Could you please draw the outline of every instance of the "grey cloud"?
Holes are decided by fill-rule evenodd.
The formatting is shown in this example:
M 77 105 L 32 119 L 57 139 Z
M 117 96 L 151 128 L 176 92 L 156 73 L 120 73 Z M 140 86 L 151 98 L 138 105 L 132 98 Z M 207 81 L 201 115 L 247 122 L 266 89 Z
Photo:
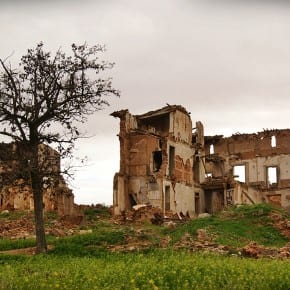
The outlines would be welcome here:
M 108 164 L 119 164 L 118 156 L 111 157 L 102 138 L 107 138 L 105 143 L 117 141 L 118 120 L 108 115 L 113 111 L 127 108 L 134 114 L 138 114 L 161 107 L 167 103 L 184 105 L 191 113 L 193 121 L 200 120 L 205 124 L 206 133 L 213 134 L 256 131 L 265 128 L 278 128 L 289 127 L 290 89 L 290 37 L 290 13 L 288 1 L 248 1 L 204 0 L 184 1 L 162 0 L 158 1 L 148 0 L 141 1 L 131 0 L 109 1 L 64 1 L 42 1 L 45 6 L 33 5 L 34 1 L 7 1 L 0 4 L 0 18 L 5 24 L 0 27 L 0 34 L 3 40 L 0 49 L 0 57 L 8 56 L 14 49 L 15 53 L 12 58 L 17 64 L 20 55 L 42 39 L 49 50 L 53 50 L 61 47 L 67 51 L 72 42 L 81 43 L 86 41 L 90 44 L 100 43 L 107 45 L 107 51 L 102 58 L 116 62 L 115 68 L 107 73 L 113 77 L 114 87 L 121 89 L 121 99 L 109 99 L 111 106 L 90 117 L 88 122 L 82 128 L 95 137 L 86 146 L 82 145 L 83 151 L 92 154 L 94 146 L 98 152 L 105 152 Z M 111 196 L 111 182 L 106 189 L 106 194 Z M 101 168 L 93 174 L 99 177 L 103 174 Z M 102 159 L 102 166 L 107 163 Z
M 268 5 L 275 6 L 281 5 L 284 6 L 289 6 L 289 4 L 290 4 L 288 0 L 198 0 L 196 1 L 189 1 L 192 2 L 199 2 L 203 4 L 218 6 L 219 5 L 234 6 L 243 6 L 250 7 L 255 5 L 264 6 L 270 6 Z

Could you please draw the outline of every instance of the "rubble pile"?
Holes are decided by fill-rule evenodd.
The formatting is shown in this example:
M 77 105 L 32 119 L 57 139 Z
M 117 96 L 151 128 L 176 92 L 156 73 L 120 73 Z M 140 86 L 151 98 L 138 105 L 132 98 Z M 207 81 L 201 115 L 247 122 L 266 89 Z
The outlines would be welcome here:
M 136 236 L 138 237 L 127 236 L 124 243 L 119 245 L 111 245 L 106 248 L 112 252 L 127 252 L 138 251 L 150 248 L 153 245 L 151 241 L 147 240 L 148 239 L 144 240 L 140 239 L 140 237 Z
M 122 222 L 120 223 L 133 222 L 138 222 L 151 221 L 156 220 L 157 225 L 159 220 L 161 221 L 163 216 L 161 209 L 154 207 L 150 205 L 145 205 L 141 204 L 143 205 L 138 205 L 134 206 L 132 210 L 126 210 L 121 212 L 123 213 L 119 216 L 114 217 L 115 221 Z
M 290 258 L 290 243 L 287 243 L 284 247 L 280 248 L 271 248 L 265 247 L 256 243 L 257 242 L 252 242 L 247 245 L 241 249 L 241 254 L 244 256 L 254 258 L 279 258 L 281 259 L 286 258 Z
M 198 229 L 197 232 L 197 238 L 195 239 L 188 233 L 185 234 L 181 239 L 181 240 L 176 243 L 175 242 L 174 248 L 177 249 L 187 249 L 194 252 L 197 251 L 202 251 L 213 252 L 221 254 L 229 254 L 230 250 L 230 248 L 226 246 L 218 244 L 213 242 L 214 236 L 210 235 L 209 234 L 206 230 L 207 229 Z
M 270 216 L 270 217 L 274 222 L 275 227 L 285 236 L 289 238 L 290 238 L 290 220 L 283 217 L 281 213 L 273 212 L 272 212 Z
M 77 223 L 70 223 L 66 220 L 60 219 L 51 222 L 49 226 L 48 224 L 45 229 L 46 229 L 46 234 L 48 234 L 59 237 L 63 236 L 67 236 L 72 235 L 76 233 L 79 233 L 78 226 L 80 225 Z
M 28 215 L 21 217 L 23 218 L 13 220 L 2 218 L 0 220 L 0 238 L 9 238 L 13 239 L 28 238 L 32 238 L 34 237 L 35 229 L 32 215 L 28 213 Z
M 115 223 L 119 224 L 131 222 L 150 222 L 157 225 L 168 225 L 169 227 L 174 224 L 184 222 L 188 220 L 189 218 L 179 214 L 168 211 L 164 216 L 163 210 L 157 207 L 151 205 L 143 204 L 134 205 L 132 210 L 124 210 L 121 215 L 113 217 Z

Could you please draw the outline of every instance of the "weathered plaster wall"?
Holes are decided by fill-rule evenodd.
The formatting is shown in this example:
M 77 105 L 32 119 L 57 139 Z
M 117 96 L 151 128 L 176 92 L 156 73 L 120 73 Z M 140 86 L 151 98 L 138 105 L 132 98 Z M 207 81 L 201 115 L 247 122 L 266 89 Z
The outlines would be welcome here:
M 192 123 L 189 115 L 179 111 L 175 111 L 170 113 L 170 130 L 169 132 L 173 135 L 175 140 L 179 142 L 183 142 L 187 144 L 191 144 L 192 140 Z
M 238 205 L 241 204 L 252 204 L 261 203 L 266 201 L 265 194 L 260 192 L 260 191 L 252 187 L 250 187 L 244 184 L 239 183 L 235 183 L 233 190 L 233 198 L 234 204 Z
M 208 190 L 209 189 L 205 190 L 205 211 L 208 213 L 212 214 L 221 210 L 222 210 L 225 204 L 224 203 L 224 190 L 222 189 L 216 189 Z
M 182 182 L 192 186 L 193 182 L 193 172 L 192 167 L 193 169 L 194 155 L 193 150 L 191 146 L 187 144 L 183 143 L 176 143 L 170 140 L 168 140 L 167 145 L 167 152 L 169 152 L 170 148 L 170 146 L 175 148 L 175 155 L 174 178 L 175 176 L 177 182 Z M 170 174 L 169 166 L 167 166 L 166 171 L 166 175 L 169 176 Z
M 185 215 L 189 215 L 190 217 L 194 217 L 195 213 L 195 193 L 193 187 L 181 183 L 177 183 L 175 186 L 174 194 L 175 204 L 175 211 L 179 213 L 181 212 Z
M 160 139 L 154 136 L 146 135 L 130 135 L 129 160 L 129 176 L 139 176 L 150 175 L 154 171 L 153 164 L 153 152 L 160 150 L 159 145 L 159 141 Z
M 126 209 L 127 195 L 126 196 L 125 184 L 127 184 L 124 179 L 124 176 L 123 176 L 118 173 L 116 173 L 114 177 L 113 192 L 113 197 L 114 213 L 118 215 L 121 214 L 122 211 Z

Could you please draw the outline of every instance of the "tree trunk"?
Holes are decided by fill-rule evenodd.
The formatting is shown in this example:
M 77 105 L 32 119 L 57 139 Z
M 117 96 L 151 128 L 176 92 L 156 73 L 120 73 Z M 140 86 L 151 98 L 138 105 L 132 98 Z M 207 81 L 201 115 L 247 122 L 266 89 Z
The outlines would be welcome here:
M 34 205 L 35 224 L 36 234 L 36 254 L 43 253 L 47 253 L 47 245 L 46 241 L 44 225 L 43 210 L 43 200 L 42 181 L 42 177 L 39 166 L 38 145 L 32 145 L 30 149 L 32 154 L 31 155 L 30 166 L 31 180 L 31 184 L 33 193 Z

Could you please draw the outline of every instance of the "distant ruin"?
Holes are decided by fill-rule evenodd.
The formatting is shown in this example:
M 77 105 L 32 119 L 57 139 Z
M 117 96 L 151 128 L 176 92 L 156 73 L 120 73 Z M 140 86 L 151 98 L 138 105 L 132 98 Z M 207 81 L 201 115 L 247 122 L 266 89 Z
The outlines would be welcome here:
M 120 118 L 120 130 L 119 134 L 120 146 L 120 171 L 115 174 L 113 189 L 113 204 L 114 214 L 119 214 L 123 211 L 132 209 L 135 204 L 149 204 L 163 209 L 164 213 L 168 211 L 193 217 L 201 213 L 214 213 L 223 209 L 226 205 L 251 204 L 266 202 L 276 204 L 283 207 L 290 213 L 290 129 L 276 130 L 267 130 L 253 134 L 235 134 L 230 137 L 217 136 L 204 136 L 203 124 L 198 121 L 193 128 L 190 114 L 185 108 L 179 105 L 169 105 L 163 108 L 140 115 L 133 115 L 127 110 L 123 110 L 112 113 L 112 116 Z
M 0 143 L 0 210 L 33 210 L 34 205 L 29 173 L 27 169 L 29 161 L 25 158 L 26 152 L 18 143 Z M 75 212 L 74 197 L 72 192 L 68 187 L 60 172 L 60 157 L 58 152 L 46 145 L 40 145 L 39 148 L 41 164 L 41 168 L 45 168 L 46 176 L 44 176 L 43 201 L 45 211 L 57 211 L 59 215 L 71 215 Z

